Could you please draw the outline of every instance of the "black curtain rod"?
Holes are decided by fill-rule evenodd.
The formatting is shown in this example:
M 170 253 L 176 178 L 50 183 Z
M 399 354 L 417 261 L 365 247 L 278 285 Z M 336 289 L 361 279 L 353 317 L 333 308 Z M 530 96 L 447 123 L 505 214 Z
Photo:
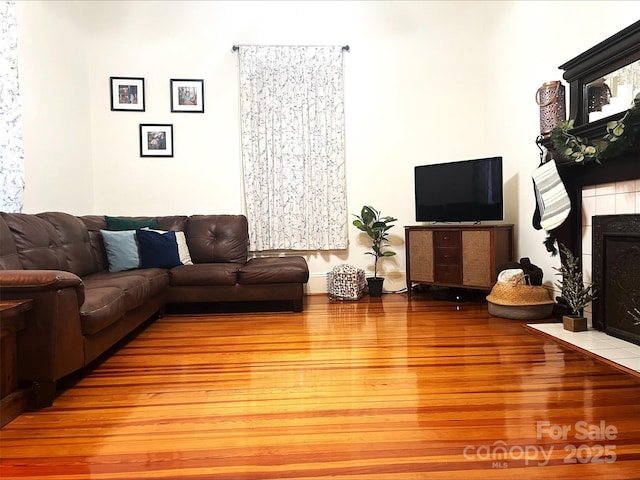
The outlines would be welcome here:
M 349 45 L 344 45 L 343 47 L 342 45 L 342 50 L 348 52 L 350 51 L 350 49 Z M 236 52 L 238 51 L 240 47 L 237 45 L 233 45 L 232 48 L 232 52 Z

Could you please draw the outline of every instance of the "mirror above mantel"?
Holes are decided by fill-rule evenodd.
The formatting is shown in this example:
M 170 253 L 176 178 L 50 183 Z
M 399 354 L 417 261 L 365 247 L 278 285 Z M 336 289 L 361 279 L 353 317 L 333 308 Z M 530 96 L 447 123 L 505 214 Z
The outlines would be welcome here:
M 569 118 L 574 119 L 575 133 L 592 138 L 605 135 L 606 122 L 621 118 L 627 110 L 633 106 L 633 100 L 640 92 L 640 20 L 558 67 L 564 71 L 563 77 L 569 84 Z
M 587 124 L 625 111 L 634 106 L 634 99 L 640 96 L 640 60 L 631 63 L 586 84 L 585 92 L 586 98 L 582 101 L 587 110 L 584 114 Z

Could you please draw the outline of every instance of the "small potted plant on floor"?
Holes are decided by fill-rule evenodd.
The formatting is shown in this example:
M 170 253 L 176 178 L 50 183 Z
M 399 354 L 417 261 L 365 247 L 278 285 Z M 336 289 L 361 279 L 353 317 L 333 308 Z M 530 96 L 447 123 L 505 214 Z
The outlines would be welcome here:
M 592 301 L 596 299 L 596 288 L 592 285 L 585 285 L 581 268 L 578 261 L 573 254 L 564 244 L 560 243 L 559 247 L 561 255 L 561 268 L 555 268 L 562 279 L 555 284 L 560 288 L 561 298 L 568 307 L 571 313 L 563 316 L 563 325 L 566 330 L 575 331 L 583 331 L 587 330 L 587 320 L 582 314 L 584 308 Z
M 353 223 L 357 228 L 368 235 L 371 242 L 371 247 L 372 251 L 364 253 L 374 256 L 374 276 L 367 278 L 370 297 L 380 297 L 382 293 L 382 288 L 385 277 L 378 277 L 378 260 L 383 257 L 395 256 L 395 252 L 390 250 L 383 250 L 384 247 L 388 247 L 388 230 L 394 226 L 392 222 L 396 222 L 396 218 L 389 216 L 382 217 L 380 212 L 371 206 L 363 206 L 360 215 L 353 214 L 356 218 Z

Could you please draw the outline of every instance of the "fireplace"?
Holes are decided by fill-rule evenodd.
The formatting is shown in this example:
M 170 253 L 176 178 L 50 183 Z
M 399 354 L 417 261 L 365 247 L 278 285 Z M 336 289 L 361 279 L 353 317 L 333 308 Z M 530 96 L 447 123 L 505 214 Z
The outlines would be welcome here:
M 593 303 L 593 327 L 613 336 L 640 345 L 640 214 L 623 214 L 621 215 L 599 215 L 593 217 L 593 279 L 598 289 L 598 298 Z
M 571 211 L 566 221 L 552 232 L 558 243 L 563 243 L 577 256 L 581 257 L 585 281 L 589 281 L 588 272 L 599 291 L 590 313 L 585 308 L 585 315 L 591 314 L 592 326 L 609 334 L 640 345 L 640 302 L 640 174 L 640 118 L 634 115 L 627 123 L 625 131 L 629 138 L 629 144 L 616 144 L 623 148 L 601 162 L 575 162 L 554 151 L 552 140 L 543 139 L 542 143 L 557 161 L 558 170 L 571 201 Z M 607 137 L 609 121 L 621 119 L 628 112 L 622 112 L 594 121 L 589 117 L 588 86 L 595 80 L 609 75 L 637 62 L 640 57 L 640 20 L 628 27 L 560 66 L 564 72 L 563 77 L 570 85 L 569 117 L 575 124 L 571 134 L 594 141 Z M 634 99 L 632 110 L 640 108 L 640 97 Z

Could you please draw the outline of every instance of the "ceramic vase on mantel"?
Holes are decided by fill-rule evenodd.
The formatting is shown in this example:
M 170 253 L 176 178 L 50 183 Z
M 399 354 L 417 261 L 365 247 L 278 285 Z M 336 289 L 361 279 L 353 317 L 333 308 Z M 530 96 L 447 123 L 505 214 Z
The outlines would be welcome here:
M 382 277 L 367 277 L 368 288 L 370 297 L 376 298 L 381 297 L 383 288 L 384 278 Z
M 564 329 L 574 332 L 588 331 L 587 323 L 587 319 L 585 317 L 577 315 L 563 315 L 563 325 Z

